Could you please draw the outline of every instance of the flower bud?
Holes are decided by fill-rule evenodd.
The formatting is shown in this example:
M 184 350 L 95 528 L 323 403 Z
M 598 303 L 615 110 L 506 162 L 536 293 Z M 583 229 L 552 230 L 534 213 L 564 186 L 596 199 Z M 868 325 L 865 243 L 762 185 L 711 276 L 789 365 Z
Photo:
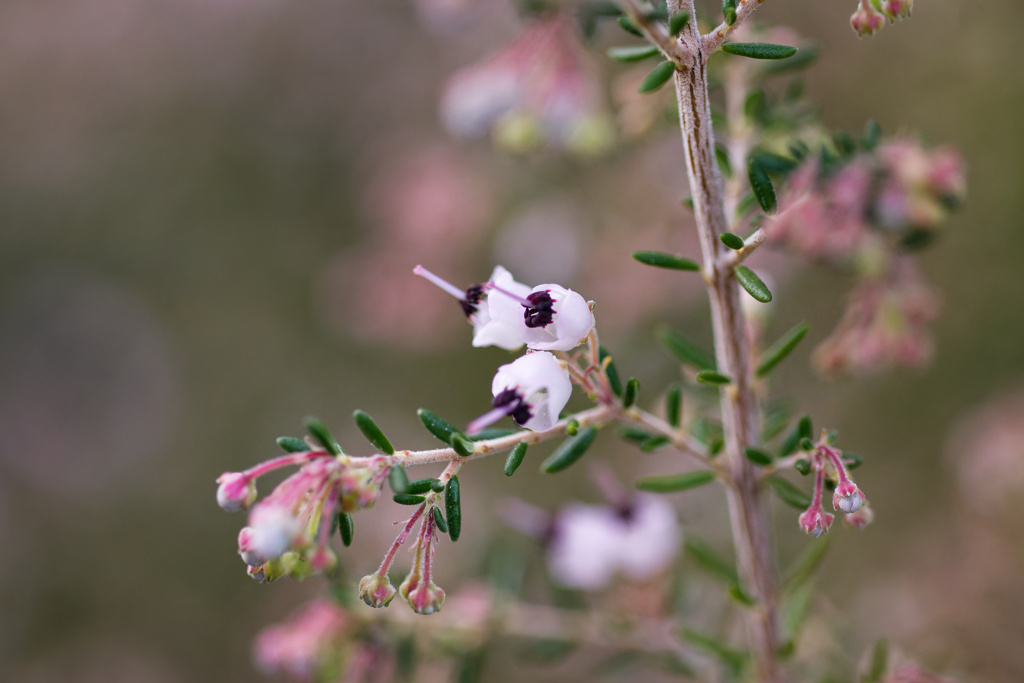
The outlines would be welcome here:
M 863 494 L 853 481 L 848 480 L 839 484 L 834 492 L 833 501 L 834 509 L 848 514 L 857 512 L 862 507 L 864 500 Z
M 851 26 L 860 37 L 871 36 L 875 34 L 884 24 L 885 16 L 867 5 L 862 4 L 856 12 L 852 15 L 850 20 Z
M 216 496 L 218 505 L 223 509 L 229 512 L 233 512 L 246 509 L 255 501 L 257 494 L 255 482 L 250 476 L 240 472 L 225 472 L 217 478 L 218 488 Z
M 910 17 L 912 10 L 913 0 L 883 0 L 881 8 L 882 13 L 893 23 L 897 18 L 902 19 Z
M 386 607 L 393 599 L 397 592 L 391 583 L 387 575 L 382 575 L 378 573 L 374 573 L 363 577 L 359 583 L 359 597 L 368 605 L 375 608 Z
M 821 536 L 823 533 L 827 533 L 834 519 L 834 515 L 825 512 L 819 507 L 812 506 L 799 516 L 798 520 L 801 528 L 809 535 L 816 538 Z
M 843 516 L 844 523 L 858 529 L 863 529 L 873 521 L 874 515 L 873 511 L 866 500 L 863 504 L 856 512 Z
M 400 586 L 399 591 L 416 613 L 424 615 L 429 615 L 440 611 L 445 599 L 445 592 L 430 581 L 424 581 L 422 573 L 413 569 Z

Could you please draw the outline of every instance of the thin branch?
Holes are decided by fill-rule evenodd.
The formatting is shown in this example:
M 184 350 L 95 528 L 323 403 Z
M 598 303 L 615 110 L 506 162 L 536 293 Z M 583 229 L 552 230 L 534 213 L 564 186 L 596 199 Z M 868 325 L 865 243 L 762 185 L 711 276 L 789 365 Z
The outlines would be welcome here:
M 702 47 L 701 51 L 705 60 L 722 46 L 733 32 L 738 29 L 747 17 L 759 7 L 765 0 L 739 0 L 736 9 L 736 19 L 732 25 L 727 25 L 724 21 L 713 31 L 702 37 Z
M 763 228 L 759 228 L 745 240 L 742 248 L 738 250 L 728 252 L 722 255 L 719 262 L 720 267 L 726 269 L 730 269 L 734 268 L 741 263 L 761 245 L 765 242 L 767 235 Z
M 685 66 L 690 58 L 692 50 L 689 46 L 669 34 L 664 23 L 650 18 L 648 12 L 644 11 L 635 0 L 619 0 L 619 7 L 631 22 L 635 24 L 643 34 L 645 38 L 660 50 L 667 59 L 681 66 Z

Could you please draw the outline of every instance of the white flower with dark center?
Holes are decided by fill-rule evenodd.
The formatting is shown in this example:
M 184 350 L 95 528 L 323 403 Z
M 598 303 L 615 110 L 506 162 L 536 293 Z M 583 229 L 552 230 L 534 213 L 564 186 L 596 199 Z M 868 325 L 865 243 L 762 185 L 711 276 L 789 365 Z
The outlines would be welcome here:
M 547 551 L 548 563 L 553 576 L 564 586 L 586 590 L 599 590 L 609 585 L 618 572 L 636 580 L 648 579 L 666 568 L 678 554 L 682 537 L 675 511 L 666 500 L 653 496 L 637 495 L 625 501 L 623 506 L 570 504 L 561 509 L 555 517 L 552 536 Z
M 525 297 L 526 301 L 521 305 L 525 309 L 519 321 L 519 335 L 530 349 L 549 351 L 569 351 L 584 341 L 596 322 L 589 304 L 582 296 L 573 291 L 556 284 L 545 284 L 536 287 Z
M 250 525 L 242 529 L 239 535 L 239 552 L 245 562 L 251 566 L 257 566 L 269 560 L 277 558 L 290 549 L 302 530 L 302 525 L 290 510 L 283 506 L 259 504 L 251 511 L 249 520 Z
M 429 281 L 458 299 L 465 314 L 474 328 L 473 347 L 497 346 L 509 350 L 516 350 L 524 344 L 519 331 L 519 321 L 523 314 L 521 302 L 530 294 L 530 288 L 526 285 L 515 281 L 510 272 L 502 266 L 496 266 L 489 280 L 485 283 L 473 285 L 463 291 L 418 264 L 413 272 Z
M 549 352 L 529 353 L 513 362 L 500 367 L 492 381 L 493 409 L 470 424 L 468 430 L 470 434 L 476 433 L 505 416 L 511 416 L 516 423 L 523 427 L 536 431 L 545 431 L 551 429 L 557 421 L 571 394 L 572 387 L 566 365 Z

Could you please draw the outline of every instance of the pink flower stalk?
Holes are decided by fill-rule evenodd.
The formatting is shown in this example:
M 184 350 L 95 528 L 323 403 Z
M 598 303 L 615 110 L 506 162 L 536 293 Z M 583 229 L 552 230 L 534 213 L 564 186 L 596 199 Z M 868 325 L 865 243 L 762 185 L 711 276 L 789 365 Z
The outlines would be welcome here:
M 253 656 L 258 667 L 266 673 L 282 673 L 299 680 L 312 680 L 322 665 L 330 656 L 337 640 L 348 624 L 348 617 L 337 604 L 324 600 L 316 600 L 286 622 L 264 629 L 256 638 L 253 649 Z
M 413 548 L 415 557 L 412 568 L 398 590 L 417 614 L 428 615 L 440 611 L 445 599 L 445 592 L 432 582 L 432 564 L 436 539 L 435 530 L 435 522 L 433 514 L 426 514 L 423 519 L 420 532 Z
M 391 583 L 388 575 L 398 552 L 415 526 L 423 517 L 427 509 L 427 504 L 420 506 L 405 523 L 404 527 L 383 559 L 377 571 L 362 578 L 359 583 L 359 596 L 369 606 L 377 608 L 386 607 L 393 599 L 397 592 Z
M 850 477 L 848 468 L 843 459 L 841 451 L 828 444 L 825 432 L 811 454 L 811 466 L 816 475 L 811 505 L 800 515 L 798 520 L 801 527 L 807 534 L 817 538 L 828 531 L 834 519 L 834 515 L 825 512 L 822 503 L 826 475 L 837 483 L 833 497 L 834 509 L 845 514 L 850 524 L 861 529 L 869 523 L 874 516 L 866 505 L 866 499 L 863 493 Z M 865 513 L 855 517 L 862 509 Z
M 501 147 L 514 152 L 530 152 L 545 144 L 579 154 L 599 154 L 610 146 L 614 138 L 614 131 L 603 101 L 602 89 L 585 51 L 579 43 L 574 21 L 566 15 L 535 21 L 514 41 L 496 53 L 455 73 L 446 84 L 441 103 L 441 119 L 450 132 L 459 137 L 478 139 L 490 134 Z
M 372 507 L 379 495 L 391 461 L 385 456 L 358 458 L 342 455 L 334 456 L 322 450 L 311 450 L 278 457 L 239 473 L 224 473 L 218 480 L 218 502 L 226 509 L 241 509 L 250 505 L 255 498 L 255 478 L 282 467 L 298 465 L 299 469 L 279 484 L 273 492 L 250 509 L 247 526 L 240 531 L 238 539 L 239 554 L 249 567 L 248 574 L 260 582 L 273 580 L 285 574 L 301 577 L 313 572 L 324 572 L 336 565 L 337 558 L 327 545 L 337 514 Z

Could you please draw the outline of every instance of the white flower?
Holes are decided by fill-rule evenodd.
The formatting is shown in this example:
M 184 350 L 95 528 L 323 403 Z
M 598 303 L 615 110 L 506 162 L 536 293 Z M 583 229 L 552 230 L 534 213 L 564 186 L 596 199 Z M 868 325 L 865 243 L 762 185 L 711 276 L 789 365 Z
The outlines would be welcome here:
M 496 267 L 487 283 L 501 289 L 483 293 L 483 300 L 477 305 L 475 313 L 470 315 L 470 320 L 474 327 L 474 335 L 472 345 L 476 347 L 495 346 L 509 350 L 515 350 L 521 347 L 524 342 L 520 334 L 519 322 L 523 317 L 523 307 L 515 297 L 504 294 L 506 292 L 517 297 L 526 298 L 530 293 L 530 288 L 526 285 L 515 281 L 511 273 L 500 265 Z
M 553 350 L 566 351 L 571 350 L 583 342 L 595 324 L 594 316 L 587 301 L 579 294 L 556 284 L 545 284 L 534 288 L 527 298 L 525 314 L 518 319 L 518 330 L 520 336 L 530 349 L 549 351 Z
M 469 432 L 474 433 L 509 414 L 521 426 L 536 431 L 545 431 L 551 429 L 557 421 L 571 394 L 572 387 L 567 368 L 552 354 L 545 351 L 526 354 L 513 362 L 499 367 L 492 382 L 493 410 L 473 422 L 469 427 Z
M 473 347 L 481 347 L 493 345 L 508 350 L 518 350 L 524 343 L 519 331 L 519 322 L 523 316 L 523 302 L 530 293 L 530 288 L 526 285 L 515 281 L 510 272 L 500 265 L 495 268 L 488 282 L 471 286 L 464 291 L 417 264 L 413 272 L 431 282 L 459 300 L 463 310 L 474 328 Z
M 681 531 L 672 505 L 660 497 L 639 495 L 632 499 L 627 509 L 622 510 L 606 505 L 571 504 L 561 509 L 556 518 L 554 534 L 547 551 L 549 567 L 554 577 L 565 586 L 586 590 L 597 590 L 606 587 L 619 571 L 634 579 L 646 579 L 663 570 L 677 556 L 681 541 Z
M 261 504 L 252 509 L 249 520 L 250 525 L 242 529 L 239 535 L 239 551 L 244 561 L 251 566 L 259 565 L 269 560 L 277 558 L 290 549 L 302 529 L 302 525 L 289 509 L 279 505 L 265 505 Z

